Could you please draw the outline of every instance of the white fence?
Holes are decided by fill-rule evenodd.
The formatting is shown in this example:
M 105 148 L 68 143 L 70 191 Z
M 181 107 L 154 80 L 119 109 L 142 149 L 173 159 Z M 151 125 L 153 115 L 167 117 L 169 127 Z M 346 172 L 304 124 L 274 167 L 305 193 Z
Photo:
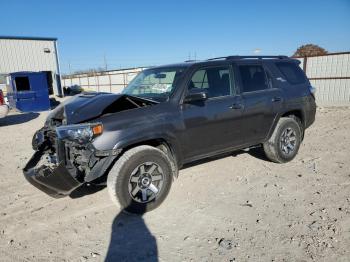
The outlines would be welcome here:
M 86 74 L 80 74 L 64 76 L 62 79 L 62 86 L 67 87 L 75 85 L 81 86 L 85 90 L 89 91 L 108 92 L 117 93 L 121 92 L 124 88 L 138 73 L 145 68 L 133 68 L 131 69 L 126 69 L 110 71 L 98 72 L 93 72 Z
M 350 106 L 350 52 L 346 52 L 342 53 L 333 53 L 322 56 L 318 56 L 302 58 L 297 58 L 301 61 L 300 65 L 306 73 L 312 85 L 317 88 L 316 96 L 317 104 L 323 106 Z M 62 86 L 67 86 L 78 85 L 86 90 L 110 92 L 116 93 L 121 92 L 128 83 L 141 71 L 146 68 L 134 68 L 132 69 L 127 69 L 86 74 L 65 76 L 62 80 Z
M 302 58 L 297 58 L 301 61 L 300 65 L 306 73 L 312 85 L 317 88 L 316 95 L 317 104 L 323 106 L 350 106 L 350 52 L 346 52 L 342 53 L 333 53 L 322 56 L 318 56 Z

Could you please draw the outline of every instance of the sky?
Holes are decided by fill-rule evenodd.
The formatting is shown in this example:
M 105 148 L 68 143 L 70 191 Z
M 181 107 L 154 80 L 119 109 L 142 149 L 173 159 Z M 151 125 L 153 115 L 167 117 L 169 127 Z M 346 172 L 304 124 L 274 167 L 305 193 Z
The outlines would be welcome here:
M 56 1 L 48 0 L 34 0 L 28 1 L 8 0 L 1 2 L 0 35 L 57 37 L 59 50 L 61 69 L 63 73 L 69 73 L 74 71 L 107 66 L 107 69 L 113 69 L 164 64 L 184 61 L 190 59 L 204 59 L 217 56 L 236 55 L 254 55 L 256 50 L 260 50 L 260 55 L 292 55 L 300 45 L 311 43 L 319 45 L 330 52 L 350 51 L 350 0 L 286 0 L 282 1 L 274 0 L 217 0 L 213 1 L 207 0 L 175 0 L 169 1 L 153 0 L 113 1 L 101 0 L 97 1 L 63 0 Z

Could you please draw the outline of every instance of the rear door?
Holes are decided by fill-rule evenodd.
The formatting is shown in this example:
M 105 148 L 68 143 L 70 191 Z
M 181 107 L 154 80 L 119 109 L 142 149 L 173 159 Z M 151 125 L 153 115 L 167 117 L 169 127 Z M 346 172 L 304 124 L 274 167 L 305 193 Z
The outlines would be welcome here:
M 273 85 L 271 74 L 264 64 L 258 60 L 252 61 L 240 61 L 236 63 L 235 69 L 239 78 L 240 84 L 239 82 L 240 91 L 244 107 L 242 114 L 241 128 L 244 132 L 244 139 L 247 144 L 254 144 L 262 142 L 267 136 L 275 118 L 283 103 L 282 91 L 274 86 Z

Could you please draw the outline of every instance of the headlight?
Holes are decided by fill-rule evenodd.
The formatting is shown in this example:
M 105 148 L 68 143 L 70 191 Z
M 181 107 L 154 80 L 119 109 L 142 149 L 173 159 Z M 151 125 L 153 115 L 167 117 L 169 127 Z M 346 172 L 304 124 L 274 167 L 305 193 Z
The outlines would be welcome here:
M 82 124 L 74 125 L 60 126 L 56 128 L 56 132 L 59 139 L 75 141 L 81 143 L 89 142 L 90 141 L 95 137 L 102 134 L 103 130 L 103 127 L 101 123 L 96 123 L 92 124 Z

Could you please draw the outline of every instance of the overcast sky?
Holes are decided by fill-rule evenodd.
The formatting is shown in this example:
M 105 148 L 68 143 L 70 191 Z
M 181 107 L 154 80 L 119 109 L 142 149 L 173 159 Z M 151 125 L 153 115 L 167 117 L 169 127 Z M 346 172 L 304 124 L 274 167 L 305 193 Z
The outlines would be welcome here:
M 183 61 L 192 58 L 203 59 L 216 56 L 244 54 L 252 55 L 256 49 L 261 49 L 260 54 L 275 54 L 292 55 L 298 46 L 309 43 L 318 44 L 331 52 L 342 51 L 350 51 L 350 0 L 317 0 L 303 1 L 299 0 L 277 1 L 270 0 L 228 1 L 219 0 L 211 1 L 188 1 L 182 0 L 160 1 L 123 1 L 48 1 L 22 1 L 13 0 L 1 2 L 0 35 L 23 36 L 45 36 L 58 38 L 61 64 L 63 73 L 69 73 L 69 64 L 72 71 L 90 68 L 104 67 L 104 56 L 109 69 L 139 66 L 146 66 Z

